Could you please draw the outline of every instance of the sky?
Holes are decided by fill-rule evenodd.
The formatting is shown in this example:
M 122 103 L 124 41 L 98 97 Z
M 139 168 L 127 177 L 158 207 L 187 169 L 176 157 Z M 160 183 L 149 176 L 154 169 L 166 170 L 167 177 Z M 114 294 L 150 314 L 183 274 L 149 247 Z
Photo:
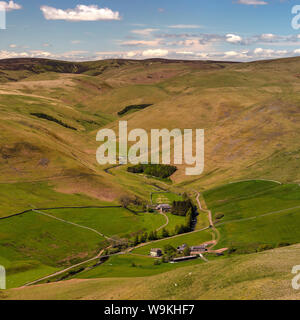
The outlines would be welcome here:
M 205 60 L 251 61 L 300 55 L 300 18 L 296 16 L 300 9 L 300 0 L 99 0 L 16 0 L 12 1 L 0 1 L 0 59 L 20 57 L 35 57 L 77 61 L 97 60 L 111 58 L 141 59 L 154 58 Z M 6 29 L 1 29 L 5 13 Z

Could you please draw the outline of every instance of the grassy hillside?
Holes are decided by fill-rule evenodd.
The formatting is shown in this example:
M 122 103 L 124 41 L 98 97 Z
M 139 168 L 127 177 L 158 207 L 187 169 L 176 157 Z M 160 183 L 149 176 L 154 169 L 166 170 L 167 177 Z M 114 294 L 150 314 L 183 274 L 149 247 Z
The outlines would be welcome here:
M 110 259 L 100 267 L 85 271 L 75 276 L 74 278 L 79 279 L 111 278 L 128 278 L 147 277 L 163 273 L 180 268 L 192 265 L 200 265 L 204 263 L 203 260 L 199 259 L 184 262 L 181 264 L 172 264 L 164 263 L 157 265 L 154 264 L 155 259 L 143 256 L 128 254 L 130 255 L 123 255 L 115 256 Z
M 165 219 L 162 215 L 146 213 L 142 213 L 134 214 L 128 210 L 123 208 L 105 208 L 101 209 L 97 208 L 89 208 L 87 209 L 75 209 L 47 210 L 47 213 L 59 218 L 82 225 L 96 229 L 108 236 L 117 236 L 129 238 L 134 234 L 144 231 L 152 231 L 157 229 L 165 223 Z
M 61 222 L 35 212 L 29 212 L 22 215 L 9 218 L 0 221 L 0 245 L 1 251 L 0 262 L 7 270 L 7 282 L 8 287 L 13 287 L 22 285 L 28 282 L 39 278 L 63 267 L 71 265 L 94 256 L 103 248 L 107 245 L 105 238 L 99 235 L 72 225 L 67 225 Z
M 236 256 L 232 258 L 220 259 L 204 264 L 184 267 L 159 275 L 141 278 L 112 278 L 81 280 L 77 279 L 63 282 L 11 290 L 1 293 L 3 299 L 155 299 L 237 299 L 299 299 L 299 291 L 292 289 L 291 282 L 293 276 L 291 272 L 293 266 L 299 264 L 300 245 L 283 248 L 248 255 Z
M 300 188 L 298 184 L 280 184 L 270 181 L 246 181 L 226 185 L 210 190 L 204 193 L 207 207 L 212 210 L 213 219 L 220 233 L 220 238 L 219 247 L 229 247 L 235 251 L 247 253 L 283 245 L 298 243 L 300 239 L 299 229 L 300 217 Z
M 230 63 L 152 59 L 143 61 L 125 60 L 112 60 L 78 63 L 40 59 L 13 59 L 0 61 L 0 202 L 0 218 L 35 207 L 86 206 L 116 205 L 122 195 L 136 196 L 149 204 L 151 193 L 153 202 L 167 202 L 178 198 L 184 192 L 194 195 L 194 190 L 203 191 L 207 207 L 211 210 L 218 232 L 209 230 L 160 241 L 154 246 L 163 246 L 166 242 L 176 246 L 185 242 L 194 246 L 213 238 L 219 240 L 216 248 L 230 248 L 229 258 L 213 261 L 197 270 L 198 266 L 190 267 L 204 282 L 183 280 L 182 291 L 171 290 L 173 281 L 181 281 L 185 268 L 173 270 L 166 266 L 153 266 L 153 260 L 140 256 L 129 255 L 112 258 L 113 267 L 108 260 L 104 265 L 90 271 L 86 278 L 107 276 L 110 272 L 117 277 L 122 269 L 126 275 L 134 275 L 130 261 L 135 261 L 142 266 L 138 271 L 139 276 L 148 276 L 172 270 L 167 278 L 157 275 L 157 293 L 152 292 L 151 278 L 144 278 L 145 285 L 138 279 L 132 279 L 145 297 L 160 298 L 185 298 L 188 293 L 187 287 L 191 286 L 194 298 L 219 297 L 226 293 L 230 297 L 266 297 L 270 294 L 276 298 L 294 296 L 288 290 L 277 293 L 278 286 L 267 281 L 278 277 L 280 283 L 285 286 L 285 264 L 266 272 L 264 277 L 261 269 L 243 276 L 238 270 L 251 270 L 251 259 L 238 254 L 253 252 L 289 244 L 299 243 L 300 171 L 299 90 L 300 58 L 293 58 L 249 63 Z M 1 252 L 0 263 L 8 266 L 9 286 L 17 286 L 94 255 L 106 244 L 105 239 L 71 225 L 67 226 L 55 219 L 31 212 L 0 221 L 0 240 Z M 96 141 L 96 132 L 103 127 L 118 130 L 118 120 L 128 120 L 128 129 L 142 128 L 146 129 L 179 128 L 205 129 L 205 169 L 202 176 L 185 176 L 185 165 L 177 165 L 178 170 L 166 181 L 127 172 L 127 166 L 100 166 L 96 161 L 96 151 L 100 143 Z M 110 236 L 127 236 L 142 230 L 153 230 L 164 223 L 164 216 L 141 214 L 135 216 L 122 209 L 110 210 L 87 209 L 82 212 L 75 210 L 53 210 L 49 214 L 94 228 Z M 100 284 L 112 290 L 109 298 L 138 298 L 127 279 L 119 279 L 124 285 L 119 297 L 116 291 L 116 280 L 100 280 L 64 282 L 70 290 L 67 297 L 84 297 L 92 295 L 99 297 L 105 296 L 105 290 L 100 293 L 95 287 Z M 280 254 L 286 255 L 286 260 L 295 262 L 290 255 L 300 249 L 296 247 L 281 249 L 250 256 L 258 263 L 279 259 Z M 167 229 L 171 232 L 180 221 L 178 217 L 168 214 L 169 222 Z M 207 226 L 208 221 L 206 212 L 200 212 L 197 229 Z M 220 269 L 229 267 L 235 270 L 238 281 L 228 273 L 223 279 Z M 29 295 L 44 290 L 42 286 L 18 291 L 20 296 L 25 292 Z M 153 244 L 136 249 L 133 253 L 146 255 Z M 57 297 L 65 290 L 58 284 L 50 285 L 59 291 L 48 294 Z M 211 273 L 217 273 L 221 276 L 212 284 L 206 280 L 212 277 Z M 252 289 L 246 293 L 242 289 L 251 282 Z M 272 288 L 268 294 L 264 288 L 267 282 Z M 83 290 L 78 296 L 76 285 Z M 9 295 L 18 294 L 12 290 Z
M 113 60 L 82 63 L 72 63 L 39 59 L 16 59 L 0 61 L 2 80 L 0 87 L 0 105 L 2 138 L 1 143 L 1 178 L 2 183 L 53 179 L 57 189 L 66 193 L 84 193 L 97 199 L 110 201 L 119 197 L 127 186 L 120 186 L 118 179 L 105 175 L 95 159 L 95 153 L 98 146 L 95 140 L 96 131 L 105 126 L 116 129 L 120 118 L 117 113 L 132 105 L 152 105 L 147 108 L 122 116 L 122 120 L 129 120 L 129 129 L 136 128 L 202 128 L 206 129 L 205 152 L 205 171 L 201 177 L 185 177 L 183 165 L 171 178 L 185 188 L 206 188 L 235 179 L 248 178 L 268 178 L 290 183 L 300 180 L 297 174 L 299 154 L 297 123 L 299 96 L 297 75 L 300 71 L 300 63 L 298 58 L 247 63 L 188 62 L 156 59 L 142 61 L 124 60 Z M 146 195 L 132 187 L 131 192 Z M 93 180 L 85 179 L 85 175 L 94 175 Z M 39 118 L 33 114 L 42 114 L 47 117 Z M 65 128 L 61 123 L 76 129 Z

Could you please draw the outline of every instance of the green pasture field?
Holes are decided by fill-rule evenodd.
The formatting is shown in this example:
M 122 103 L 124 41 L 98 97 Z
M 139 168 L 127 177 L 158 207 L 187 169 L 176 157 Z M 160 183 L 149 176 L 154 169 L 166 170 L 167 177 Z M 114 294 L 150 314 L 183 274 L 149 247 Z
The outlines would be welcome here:
M 160 193 L 152 193 L 152 203 L 155 204 L 172 204 L 173 201 L 180 201 L 182 200 L 182 196 L 176 194 L 171 192 L 162 192 Z
M 132 234 L 144 231 L 153 231 L 155 230 L 165 223 L 165 219 L 162 215 L 150 213 L 139 213 L 135 214 L 128 210 L 120 207 L 121 208 L 95 208 L 73 209 L 65 209 L 47 210 L 47 214 L 52 214 L 57 217 L 65 220 L 89 227 L 94 229 L 102 233 L 107 236 L 117 236 L 130 238 Z
M 7 269 L 8 286 L 14 286 L 38 279 L 40 275 L 46 275 L 58 269 L 72 265 L 95 256 L 101 249 L 107 246 L 107 241 L 101 236 L 89 231 L 51 218 L 35 212 L 29 212 L 21 215 L 7 218 L 0 221 L 0 262 Z
M 92 278 L 109 278 L 114 277 L 118 278 L 129 277 L 137 277 L 150 276 L 173 270 L 177 268 L 188 266 L 201 264 L 204 263 L 203 260 L 199 259 L 178 263 L 173 264 L 167 263 L 162 263 L 159 265 L 154 265 L 155 258 L 145 257 L 132 254 L 128 254 L 124 255 L 118 255 L 111 257 L 103 264 L 95 268 L 81 273 L 75 276 L 77 278 L 89 279 Z

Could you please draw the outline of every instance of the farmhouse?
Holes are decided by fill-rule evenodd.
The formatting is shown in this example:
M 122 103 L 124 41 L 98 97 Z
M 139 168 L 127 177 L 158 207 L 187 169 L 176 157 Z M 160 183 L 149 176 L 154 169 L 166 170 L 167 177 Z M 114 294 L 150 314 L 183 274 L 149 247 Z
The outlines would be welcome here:
M 156 210 L 158 210 L 162 212 L 169 212 L 171 210 L 171 206 L 168 204 L 159 204 L 156 208 Z
M 158 257 L 162 256 L 162 250 L 158 248 L 154 248 L 150 250 L 150 256 L 154 257 Z

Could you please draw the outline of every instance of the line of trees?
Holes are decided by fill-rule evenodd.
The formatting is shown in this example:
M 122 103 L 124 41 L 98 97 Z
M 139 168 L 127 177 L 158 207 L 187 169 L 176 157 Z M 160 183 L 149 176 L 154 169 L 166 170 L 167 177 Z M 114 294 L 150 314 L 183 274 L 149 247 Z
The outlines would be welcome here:
M 125 107 L 125 108 L 118 112 L 118 115 L 121 116 L 132 110 L 141 110 L 146 108 L 152 105 L 153 104 L 142 104 L 138 105 L 130 105 Z
M 44 119 L 49 121 L 54 122 L 66 128 L 71 129 L 76 131 L 77 129 L 63 122 L 62 121 L 55 118 L 49 115 L 42 113 L 29 113 L 32 115 L 39 118 Z
M 159 236 L 157 231 L 152 231 L 148 233 L 146 232 L 144 232 L 140 234 L 136 234 L 132 243 L 133 245 L 133 246 L 150 241 L 158 240 L 163 238 L 167 238 L 171 236 L 169 232 L 166 228 L 163 228 L 162 231 L 161 236 L 160 234 Z

